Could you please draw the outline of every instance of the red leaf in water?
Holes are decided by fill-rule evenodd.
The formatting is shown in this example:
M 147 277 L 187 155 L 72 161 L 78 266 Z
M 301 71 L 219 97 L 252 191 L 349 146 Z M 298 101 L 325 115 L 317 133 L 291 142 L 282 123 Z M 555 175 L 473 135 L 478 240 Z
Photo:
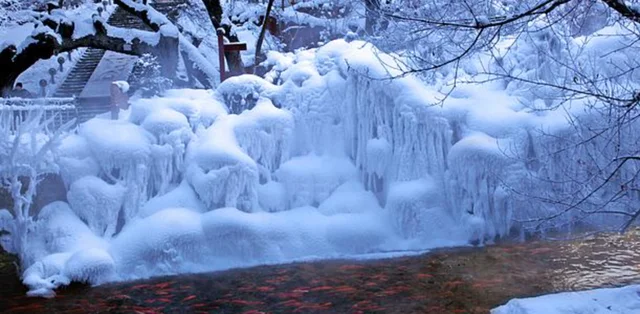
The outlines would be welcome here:
M 279 303 L 279 305 L 288 306 L 292 306 L 299 307 L 302 303 L 296 300 L 289 300 Z
M 371 303 L 371 301 L 369 300 L 366 300 L 358 302 L 351 307 L 353 308 L 359 308 L 368 307 Z
M 147 284 L 139 284 L 141 285 L 136 285 L 130 288 L 131 289 L 143 289 L 149 287 L 149 285 Z
M 256 291 L 263 292 L 269 292 L 275 290 L 275 288 L 266 286 L 260 286 L 262 287 L 258 287 L 257 286 Z
M 255 301 L 237 300 L 231 300 L 231 302 L 229 303 L 240 305 L 262 305 L 265 303 L 260 301 Z
M 302 297 L 302 293 L 296 292 L 284 292 L 276 294 L 278 295 L 276 296 L 281 299 L 295 298 L 299 298 Z
M 157 299 L 157 301 L 165 303 L 170 303 L 171 301 L 170 299 L 164 298 L 161 298 Z
M 449 281 L 445 283 L 445 287 L 454 287 L 459 285 L 463 285 L 464 283 L 465 282 L 458 280 L 454 280 L 456 281 Z
M 530 252 L 532 254 L 537 254 L 546 253 L 554 250 L 550 248 L 546 248 L 542 247 L 544 248 L 539 248 L 531 249 Z
M 418 274 L 417 276 L 420 280 L 421 279 L 433 278 L 433 275 L 421 273 L 422 274 Z
M 40 303 L 33 303 L 31 304 L 30 304 L 18 307 L 12 308 L 12 311 L 31 311 L 40 309 L 44 306 Z
M 352 287 L 344 285 L 342 286 L 340 286 L 333 288 L 333 292 L 342 293 L 352 293 L 356 291 L 356 289 Z
M 264 314 L 266 313 L 261 311 L 255 310 L 250 310 L 242 313 L 245 314 Z
M 494 279 L 492 280 L 479 280 L 475 282 L 472 286 L 475 289 L 481 289 L 493 286 L 498 286 L 502 284 L 503 283 L 503 279 Z
M 332 304 L 333 303 L 327 302 L 329 303 L 309 303 L 303 304 L 294 310 L 294 312 L 301 312 L 305 313 L 311 311 L 327 310 L 331 308 Z
M 196 297 L 195 295 L 191 295 L 186 297 L 182 300 L 183 302 L 195 299 Z
M 361 265 L 344 265 L 340 267 L 339 266 L 339 270 L 344 271 L 357 270 L 362 269 L 365 267 Z
M 431 307 L 427 308 L 426 313 L 443 313 L 445 312 L 443 308 L 439 306 L 429 306 Z
M 388 278 L 389 277 L 384 274 L 377 274 L 373 276 L 372 275 L 372 279 L 376 280 L 385 281 L 388 279 Z
M 319 286 L 321 287 L 316 287 L 309 290 L 312 291 L 322 291 L 331 290 L 334 288 L 330 286 Z
M 160 283 L 153 286 L 158 289 L 162 289 L 166 288 L 170 286 L 170 283 L 168 282 L 163 282 L 165 283 Z

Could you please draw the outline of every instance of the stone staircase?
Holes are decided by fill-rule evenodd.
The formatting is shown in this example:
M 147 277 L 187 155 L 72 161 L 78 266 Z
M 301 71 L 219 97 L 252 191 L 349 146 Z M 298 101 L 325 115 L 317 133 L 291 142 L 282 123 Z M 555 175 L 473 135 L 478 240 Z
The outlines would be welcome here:
M 105 50 L 89 48 L 84 53 L 80 60 L 76 64 L 72 70 L 68 74 L 66 79 L 56 91 L 53 97 L 60 98 L 79 96 L 84 87 L 100 61 L 104 55 Z
M 59 98 L 72 97 L 78 97 L 83 90 L 102 59 L 105 55 L 105 51 L 100 49 L 88 48 L 74 67 L 69 73 L 64 81 L 56 91 L 53 96 Z M 86 100 L 79 97 L 77 100 L 78 124 L 90 119 L 97 114 L 101 114 L 109 111 L 109 99 L 102 99 L 96 102 L 96 99 Z M 117 6 L 115 10 L 106 22 L 111 26 L 123 28 L 136 29 L 151 31 L 140 19 Z M 179 0 L 171 1 L 157 1 L 152 6 L 161 13 L 169 15 L 177 5 L 184 1 Z

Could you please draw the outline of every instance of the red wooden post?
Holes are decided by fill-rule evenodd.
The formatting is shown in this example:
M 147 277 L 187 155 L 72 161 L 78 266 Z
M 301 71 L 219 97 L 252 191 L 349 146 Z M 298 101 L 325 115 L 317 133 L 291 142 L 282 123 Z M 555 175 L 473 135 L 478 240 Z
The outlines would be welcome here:
M 224 51 L 243 51 L 247 50 L 247 44 L 245 43 L 238 42 L 234 43 L 230 43 L 224 44 Z
M 218 28 L 217 31 L 218 42 L 219 52 L 219 58 L 220 78 L 220 82 L 223 82 L 225 79 L 225 64 L 224 43 L 224 29 L 222 28 Z
M 242 51 L 247 50 L 247 43 L 224 43 L 224 32 L 225 32 L 223 28 L 218 28 L 217 31 L 218 42 L 219 52 L 220 76 L 220 82 L 223 82 L 232 73 L 228 73 L 225 69 L 225 52 L 234 51 Z

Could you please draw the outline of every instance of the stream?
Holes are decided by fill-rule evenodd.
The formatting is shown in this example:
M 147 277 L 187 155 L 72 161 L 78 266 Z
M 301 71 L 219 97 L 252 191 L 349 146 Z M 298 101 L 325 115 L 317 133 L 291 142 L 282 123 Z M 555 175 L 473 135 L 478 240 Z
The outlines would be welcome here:
M 599 234 L 568 241 L 535 241 L 523 243 L 508 243 L 480 248 L 462 248 L 440 249 L 422 255 L 374 260 L 331 260 L 256 267 L 203 274 L 189 274 L 91 287 L 77 283 L 58 291 L 58 295 L 52 299 L 28 298 L 16 275 L 11 256 L 3 253 L 0 258 L 0 312 L 7 313 L 285 313 L 484 313 L 514 297 L 526 297 L 555 292 L 617 286 L 640 283 L 640 230 L 636 229 L 623 234 Z

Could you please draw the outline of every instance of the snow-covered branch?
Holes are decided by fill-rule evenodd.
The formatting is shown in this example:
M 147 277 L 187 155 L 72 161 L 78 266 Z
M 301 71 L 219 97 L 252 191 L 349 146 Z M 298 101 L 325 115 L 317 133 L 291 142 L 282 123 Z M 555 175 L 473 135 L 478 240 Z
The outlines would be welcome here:
M 640 23 L 640 7 L 632 7 L 628 5 L 624 2 L 619 0 L 602 0 L 607 6 L 616 11 L 624 17 L 636 23 Z

